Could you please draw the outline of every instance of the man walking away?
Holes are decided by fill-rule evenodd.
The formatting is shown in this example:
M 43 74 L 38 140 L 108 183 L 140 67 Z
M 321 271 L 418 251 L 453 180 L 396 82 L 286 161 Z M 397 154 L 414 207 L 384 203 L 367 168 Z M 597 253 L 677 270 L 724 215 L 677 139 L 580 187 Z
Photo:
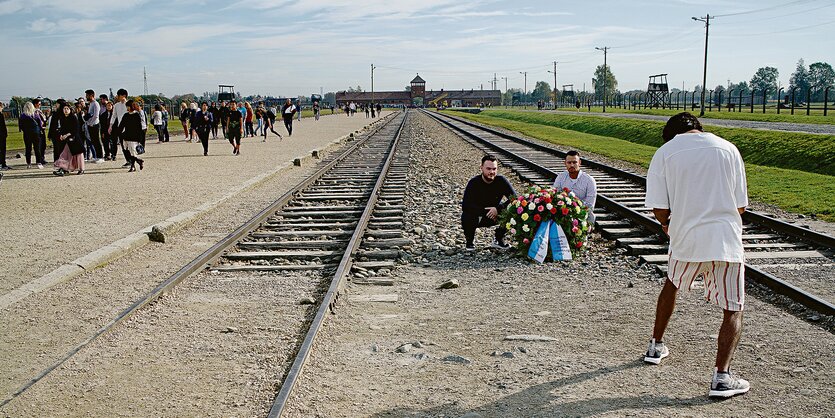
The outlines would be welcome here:
M 86 100 L 89 104 L 84 119 L 91 142 L 93 146 L 96 158 L 93 162 L 96 163 L 100 163 L 104 161 L 104 156 L 103 149 L 99 132 L 100 126 L 100 122 L 99 117 L 101 112 L 101 108 L 99 104 L 95 99 L 95 93 L 91 88 L 85 91 Z
M 7 165 L 6 158 L 6 153 L 8 132 L 6 127 L 4 113 L 3 115 L 4 104 L 0 101 L 0 170 L 4 171 L 12 169 Z
M 288 132 L 288 136 L 292 136 L 292 129 L 293 117 L 296 111 L 296 106 L 292 104 L 292 100 L 288 98 L 282 108 L 282 113 L 284 124 Z
M 653 333 L 644 359 L 647 363 L 658 364 L 669 355 L 669 350 L 662 339 L 674 308 L 678 289 L 682 287 L 691 288 L 695 278 L 700 276 L 704 279 L 705 299 L 723 308 L 723 321 L 719 331 L 715 366 L 708 396 L 725 398 L 748 392 L 750 388 L 749 382 L 730 374 L 730 364 L 740 338 L 745 295 L 744 286 L 744 262 L 741 215 L 748 204 L 746 174 L 740 153 L 733 144 L 711 133 L 705 133 L 698 119 L 686 111 L 670 118 L 663 131 L 664 144 L 656 152 L 651 161 L 647 177 L 646 206 L 652 208 L 656 218 L 670 238 L 667 280 L 658 298 Z
M 511 184 L 505 177 L 497 174 L 497 158 L 491 155 L 484 155 L 480 167 L 481 173 L 470 180 L 465 189 L 463 197 L 461 222 L 466 241 L 466 251 L 475 251 L 474 242 L 475 234 L 477 227 L 489 227 L 497 224 L 499 214 L 511 199 L 515 198 L 515 193 Z M 503 242 L 506 229 L 500 224 L 496 229 L 495 236 L 492 246 L 501 249 L 508 249 L 509 245 Z M 502 202 L 503 197 L 508 199 Z

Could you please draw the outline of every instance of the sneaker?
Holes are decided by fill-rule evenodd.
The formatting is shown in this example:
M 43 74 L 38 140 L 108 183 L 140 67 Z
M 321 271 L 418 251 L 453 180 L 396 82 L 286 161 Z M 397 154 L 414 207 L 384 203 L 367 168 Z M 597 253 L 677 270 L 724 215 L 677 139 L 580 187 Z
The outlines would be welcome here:
M 476 249 L 474 244 L 470 243 L 468 244 L 466 244 L 465 249 L 466 251 L 471 252 L 475 251 Z
M 27 169 L 31 169 L 32 165 L 31 164 L 27 164 L 27 168 L 26 166 Z
M 12 170 L 12 168 L 6 165 L 2 165 L 4 166 L 0 166 L 0 170 L 5 171 Z
M 491 245 L 492 248 L 494 248 L 502 250 L 506 250 L 510 248 L 510 245 L 506 243 L 502 240 L 496 239 L 495 238 Z
M 658 342 L 653 338 L 650 342 L 646 353 L 644 358 L 644 362 L 657 365 L 660 364 L 661 360 L 669 355 L 669 350 L 663 342 Z
M 746 393 L 750 390 L 750 385 L 747 380 L 734 376 L 730 373 L 730 369 L 727 373 L 720 373 L 715 370 L 713 376 L 709 393 L 709 397 L 717 397 L 726 398 Z
M 129 162 L 127 162 L 121 166 L 124 168 L 126 168 L 131 166 L 131 163 Z
M 96 159 L 95 158 L 92 162 L 96 164 L 100 164 L 104 162 L 104 159 L 100 158 Z
M 37 164 L 37 168 L 39 169 L 43 169 L 44 167 L 44 165 L 42 164 Z

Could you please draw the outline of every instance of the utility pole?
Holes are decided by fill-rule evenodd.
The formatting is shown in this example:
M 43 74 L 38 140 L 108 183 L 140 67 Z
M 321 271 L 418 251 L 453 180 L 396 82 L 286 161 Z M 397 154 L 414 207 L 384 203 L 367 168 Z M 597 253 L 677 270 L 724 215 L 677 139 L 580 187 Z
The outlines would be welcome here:
M 708 13 L 704 18 L 691 17 L 695 21 L 700 21 L 705 23 L 705 48 L 704 61 L 703 80 L 701 94 L 701 102 L 700 117 L 704 116 L 705 108 L 706 77 L 708 58 L 708 45 L 709 33 L 710 17 Z
M 507 93 L 507 89 L 508 89 L 507 85 L 508 77 L 501 77 L 505 82 L 505 96 Z M 504 95 L 502 95 L 505 107 L 506 109 L 507 107 L 507 103 L 508 102 L 504 101 Z
M 602 99 L 603 105 L 603 113 L 607 112 L 606 111 L 606 81 L 608 72 L 607 71 L 607 52 L 610 47 L 595 47 L 596 50 L 600 50 L 604 52 L 604 56 L 603 81 L 603 95 Z
M 556 109 L 557 101 L 557 65 L 558 61 L 554 61 L 553 64 L 554 68 L 553 71 L 548 71 L 549 73 L 553 73 L 554 77 L 554 100 L 553 105 L 554 103 L 554 109 Z
M 372 62 L 371 67 L 371 105 L 375 104 L 374 103 L 374 71 L 376 67 L 375 67 Z
M 524 99 L 524 98 L 527 93 L 526 82 L 527 72 L 521 72 L 519 73 L 524 75 L 524 89 L 522 98 Z M 525 101 L 525 103 L 524 108 L 527 109 L 527 101 Z
M 143 70 L 144 88 L 144 95 L 148 96 L 148 85 L 146 68 L 143 65 Z
M 498 74 L 494 73 L 493 82 L 493 90 L 497 90 L 497 75 Z

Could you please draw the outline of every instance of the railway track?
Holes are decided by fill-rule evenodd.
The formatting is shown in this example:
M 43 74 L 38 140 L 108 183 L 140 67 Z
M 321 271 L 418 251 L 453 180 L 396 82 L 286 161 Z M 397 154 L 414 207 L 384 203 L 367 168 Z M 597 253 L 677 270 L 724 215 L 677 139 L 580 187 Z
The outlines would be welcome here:
M 347 278 L 352 276 L 373 284 L 376 270 L 383 273 L 395 266 L 400 253 L 399 247 L 412 242 L 402 236 L 404 191 L 408 172 L 408 139 L 401 140 L 401 133 L 409 115 L 405 112 L 394 114 L 371 131 L 356 138 L 354 144 L 329 161 L 324 161 L 321 168 L 138 300 L 50 366 L 31 379 L 8 398 L 0 401 L 0 408 L 26 391 L 99 337 L 111 331 L 141 309 L 168 293 L 189 276 L 206 271 L 210 274 L 250 274 L 254 276 L 290 272 L 305 272 L 327 290 L 318 300 L 311 301 L 316 305 L 315 318 L 304 323 L 310 327 L 293 335 L 305 335 L 294 361 L 285 375 L 279 393 L 272 406 L 269 416 L 279 416 L 311 350 L 316 335 L 328 313 L 333 311 Z
M 807 290 L 801 285 L 780 277 L 784 272 L 801 267 L 817 269 L 830 279 L 835 276 L 835 266 L 833 254 L 835 250 L 835 237 L 819 233 L 757 213 L 748 211 L 743 216 L 743 239 L 746 261 L 746 278 L 767 287 L 776 293 L 787 297 L 814 311 L 830 316 L 835 314 L 834 295 L 831 290 L 831 280 L 814 288 L 817 294 Z M 642 263 L 650 263 L 663 273 L 667 270 L 667 238 L 649 208 L 644 207 L 644 201 L 646 180 L 644 176 L 583 158 L 584 170 L 595 178 L 598 188 L 597 207 L 595 211 L 597 228 L 605 238 L 614 240 L 631 254 L 639 257 Z M 565 153 L 545 145 L 474 123 L 461 118 L 435 112 L 425 112 L 436 120 L 486 152 L 492 153 L 524 179 L 532 183 L 546 185 L 551 184 L 558 173 L 564 170 L 562 163 Z

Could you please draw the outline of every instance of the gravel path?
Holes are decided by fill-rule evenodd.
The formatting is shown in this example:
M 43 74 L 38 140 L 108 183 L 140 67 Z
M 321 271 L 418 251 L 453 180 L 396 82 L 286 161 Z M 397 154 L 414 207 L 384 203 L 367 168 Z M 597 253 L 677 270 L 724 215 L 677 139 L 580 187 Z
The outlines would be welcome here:
M 4 267 L 0 273 L 0 294 L 4 294 L 77 258 L 127 235 L 223 196 L 249 179 L 298 157 L 308 155 L 309 150 L 323 147 L 334 139 L 359 129 L 372 121 L 366 118 L 329 115 L 317 122 L 312 120 L 295 121 L 295 134 L 280 141 L 272 133 L 265 144 L 259 138 L 244 139 L 240 156 L 232 156 L 230 145 L 224 139 L 210 140 L 209 157 L 203 157 L 201 143 L 185 143 L 182 136 L 175 136 L 170 143 L 160 144 L 148 141 L 145 170 L 131 174 L 121 167 L 123 161 L 120 153 L 118 161 L 87 165 L 85 174 L 60 178 L 53 176 L 51 167 L 40 170 L 20 168 L 6 172 L 0 190 L 0 231 L 0 251 L 4 256 Z
M 477 173 L 480 153 L 421 115 L 412 129 L 414 150 L 433 149 L 432 153 L 412 152 L 416 175 L 409 187 L 414 213 L 408 227 L 419 226 L 410 255 L 415 262 L 394 272 L 394 287 L 351 286 L 351 294 L 398 294 L 398 303 L 343 302 L 320 336 L 292 403 L 289 416 L 455 417 L 532 416 L 726 416 L 821 415 L 820 406 L 834 403 L 830 385 L 835 376 L 832 358 L 835 342 L 830 333 L 750 296 L 742 339 L 734 364 L 736 370 L 754 385 L 750 394 L 725 402 L 712 402 L 706 397 L 722 311 L 702 301 L 699 293 L 683 292 L 666 338 L 673 354 L 659 367 L 643 366 L 640 359 L 649 337 L 656 298 L 661 288 L 657 275 L 596 236 L 587 258 L 569 263 L 533 264 L 526 260 L 486 250 L 490 231 L 479 231 L 476 254 L 460 252 L 461 234 L 458 222 L 460 194 L 467 179 Z M 508 335 L 529 334 L 554 338 L 548 342 L 506 341 Z M 458 278 L 461 288 L 438 291 L 437 285 L 449 278 Z
M 754 121 L 723 119 L 700 118 L 701 124 L 735 128 L 747 128 L 765 130 L 773 130 L 805 133 L 835 135 L 835 124 L 810 124 L 806 123 L 772 122 Z M 580 112 L 579 115 L 589 115 L 613 118 L 621 118 L 650 120 L 666 122 L 670 116 L 623 113 L 586 113 Z M 577 115 L 577 112 L 548 110 L 547 112 L 573 115 Z

